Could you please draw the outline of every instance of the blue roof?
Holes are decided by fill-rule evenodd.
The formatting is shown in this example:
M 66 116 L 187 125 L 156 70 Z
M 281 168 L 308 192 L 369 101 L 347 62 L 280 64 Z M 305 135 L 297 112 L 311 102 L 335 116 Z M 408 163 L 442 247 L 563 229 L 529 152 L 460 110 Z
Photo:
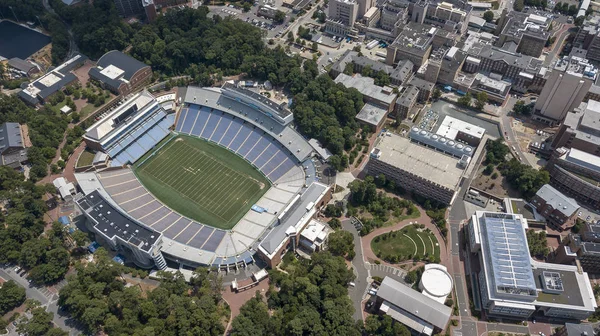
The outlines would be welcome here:
M 96 250 L 101 246 L 95 241 L 91 243 L 88 247 L 88 249 L 92 254 L 96 252 Z
M 531 268 L 531 264 L 525 231 L 522 225 L 521 220 L 510 214 L 496 213 L 484 213 L 482 231 L 482 236 L 486 241 L 489 254 L 485 257 L 489 261 L 493 275 L 493 279 L 497 290 L 517 294 L 523 291 L 534 292 L 537 290 L 533 273 Z
M 119 254 L 115 256 L 112 260 L 120 264 L 124 264 L 125 258 L 125 257 L 120 254 Z
M 58 218 L 58 221 L 63 224 L 65 225 L 69 225 L 70 223 L 70 221 L 68 217 L 66 216 L 62 216 Z

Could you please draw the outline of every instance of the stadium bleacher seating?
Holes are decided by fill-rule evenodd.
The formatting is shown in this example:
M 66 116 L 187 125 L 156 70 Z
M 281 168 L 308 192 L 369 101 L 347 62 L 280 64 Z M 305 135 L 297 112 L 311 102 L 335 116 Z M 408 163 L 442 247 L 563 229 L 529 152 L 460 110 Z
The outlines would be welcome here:
M 148 118 L 142 123 L 119 138 L 107 148 L 107 152 L 112 158 L 111 167 L 121 166 L 127 163 L 134 163 L 169 134 L 169 127 L 174 123 L 174 115 L 166 115 L 162 110 L 160 112 Z
M 296 165 L 296 161 L 293 157 L 278 141 L 258 127 L 242 119 L 224 112 L 203 106 L 191 105 L 182 109 L 176 127 L 176 131 L 185 134 L 202 138 L 219 144 L 238 154 L 257 167 L 272 181 L 276 181 Z

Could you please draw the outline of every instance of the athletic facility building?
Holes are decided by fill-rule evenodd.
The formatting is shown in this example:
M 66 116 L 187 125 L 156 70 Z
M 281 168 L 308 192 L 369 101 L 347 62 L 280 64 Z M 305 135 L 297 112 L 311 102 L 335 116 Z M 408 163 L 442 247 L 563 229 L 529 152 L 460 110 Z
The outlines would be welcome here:
M 84 195 L 77 200 L 80 210 L 87 218 L 88 228 L 96 233 L 97 238 L 143 267 L 164 269 L 170 263 L 173 268 L 184 267 L 193 269 L 199 266 L 213 266 L 223 270 L 233 270 L 254 262 L 256 258 L 261 258 L 270 266 L 275 266 L 288 249 L 297 247 L 303 230 L 331 197 L 330 187 L 317 181 L 312 148 L 304 138 L 289 126 L 294 117 L 287 108 L 249 90 L 227 84 L 220 88 L 205 88 L 191 87 L 179 92 L 180 110 L 175 114 L 162 115 L 163 108 L 144 91 L 119 107 L 127 117 L 123 119 L 119 113 L 110 114 L 88 129 L 85 141 L 111 156 L 110 168 L 98 172 L 75 174 Z M 148 242 L 149 249 L 142 249 L 128 227 L 134 227 L 144 234 L 144 248 Z M 152 136 L 154 130 L 165 131 L 170 124 L 175 129 L 161 138 Z M 102 208 L 110 208 L 109 214 Z M 115 211 L 120 215 L 112 217 Z
M 106 52 L 97 62 L 96 67 L 91 68 L 88 73 L 91 79 L 98 81 L 102 87 L 109 90 L 117 95 L 125 95 L 130 93 L 149 82 L 152 76 L 152 72 L 151 67 L 117 50 Z
M 593 314 L 597 306 L 588 275 L 576 266 L 538 262 L 530 257 L 526 235 L 527 221 L 522 215 L 480 211 L 476 211 L 470 220 L 468 227 L 470 245 L 470 251 L 479 255 L 480 271 L 477 278 L 481 297 L 481 305 L 490 316 L 498 316 L 522 320 L 534 314 L 551 318 L 583 320 Z

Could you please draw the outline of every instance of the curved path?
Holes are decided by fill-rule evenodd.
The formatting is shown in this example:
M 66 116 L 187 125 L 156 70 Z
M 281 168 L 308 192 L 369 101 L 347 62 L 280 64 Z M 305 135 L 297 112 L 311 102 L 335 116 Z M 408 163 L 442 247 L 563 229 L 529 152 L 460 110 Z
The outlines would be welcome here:
M 414 253 L 415 255 L 418 254 L 418 248 L 416 243 L 411 237 L 406 234 L 402 234 L 406 237 L 411 240 L 413 244 L 415 249 L 415 253 Z
M 418 206 L 417 207 L 420 213 L 419 218 L 407 219 L 399 222 L 391 226 L 383 227 L 376 229 L 367 235 L 362 237 L 360 240 L 362 245 L 364 261 L 373 263 L 376 259 L 382 264 L 386 264 L 392 266 L 398 266 L 393 264 L 390 264 L 376 257 L 371 248 L 371 243 L 374 238 L 375 237 L 388 232 L 401 230 L 404 227 L 415 223 L 424 224 L 425 228 L 429 228 L 436 238 L 440 246 L 440 264 L 444 265 L 448 267 L 448 256 L 446 252 L 446 244 L 437 227 L 432 223 L 430 218 L 426 215 L 425 210 Z M 424 241 L 423 244 L 425 248 Z

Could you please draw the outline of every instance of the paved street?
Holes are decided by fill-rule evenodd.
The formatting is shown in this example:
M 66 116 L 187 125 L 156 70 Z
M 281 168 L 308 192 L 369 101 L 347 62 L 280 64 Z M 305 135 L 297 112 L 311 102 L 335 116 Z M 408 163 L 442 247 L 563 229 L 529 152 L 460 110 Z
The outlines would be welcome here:
M 355 320 L 363 320 L 362 309 L 363 311 L 362 302 L 368 289 L 368 285 L 367 279 L 370 275 L 363 261 L 363 255 L 362 246 L 360 242 L 360 237 L 355 227 L 351 224 L 349 219 L 342 221 L 342 227 L 343 229 L 352 233 L 354 238 L 354 247 L 356 255 L 352 263 L 356 277 L 355 281 L 356 287 L 349 287 L 349 294 L 355 309 L 353 316 Z
M 77 323 L 63 313 L 59 312 L 59 307 L 57 306 L 58 294 L 55 294 L 46 287 L 34 287 L 29 284 L 27 280 L 14 272 L 14 265 L 11 270 L 11 267 L 0 268 L 0 277 L 1 277 L 7 280 L 13 280 L 25 288 L 27 298 L 33 299 L 39 301 L 43 307 L 46 307 L 46 311 L 51 312 L 54 314 L 53 322 L 60 328 L 66 331 L 71 335 L 79 335 L 81 332 L 77 328 Z M 58 284 L 55 286 L 62 288 L 67 281 Z M 13 330 L 12 335 L 17 335 Z

